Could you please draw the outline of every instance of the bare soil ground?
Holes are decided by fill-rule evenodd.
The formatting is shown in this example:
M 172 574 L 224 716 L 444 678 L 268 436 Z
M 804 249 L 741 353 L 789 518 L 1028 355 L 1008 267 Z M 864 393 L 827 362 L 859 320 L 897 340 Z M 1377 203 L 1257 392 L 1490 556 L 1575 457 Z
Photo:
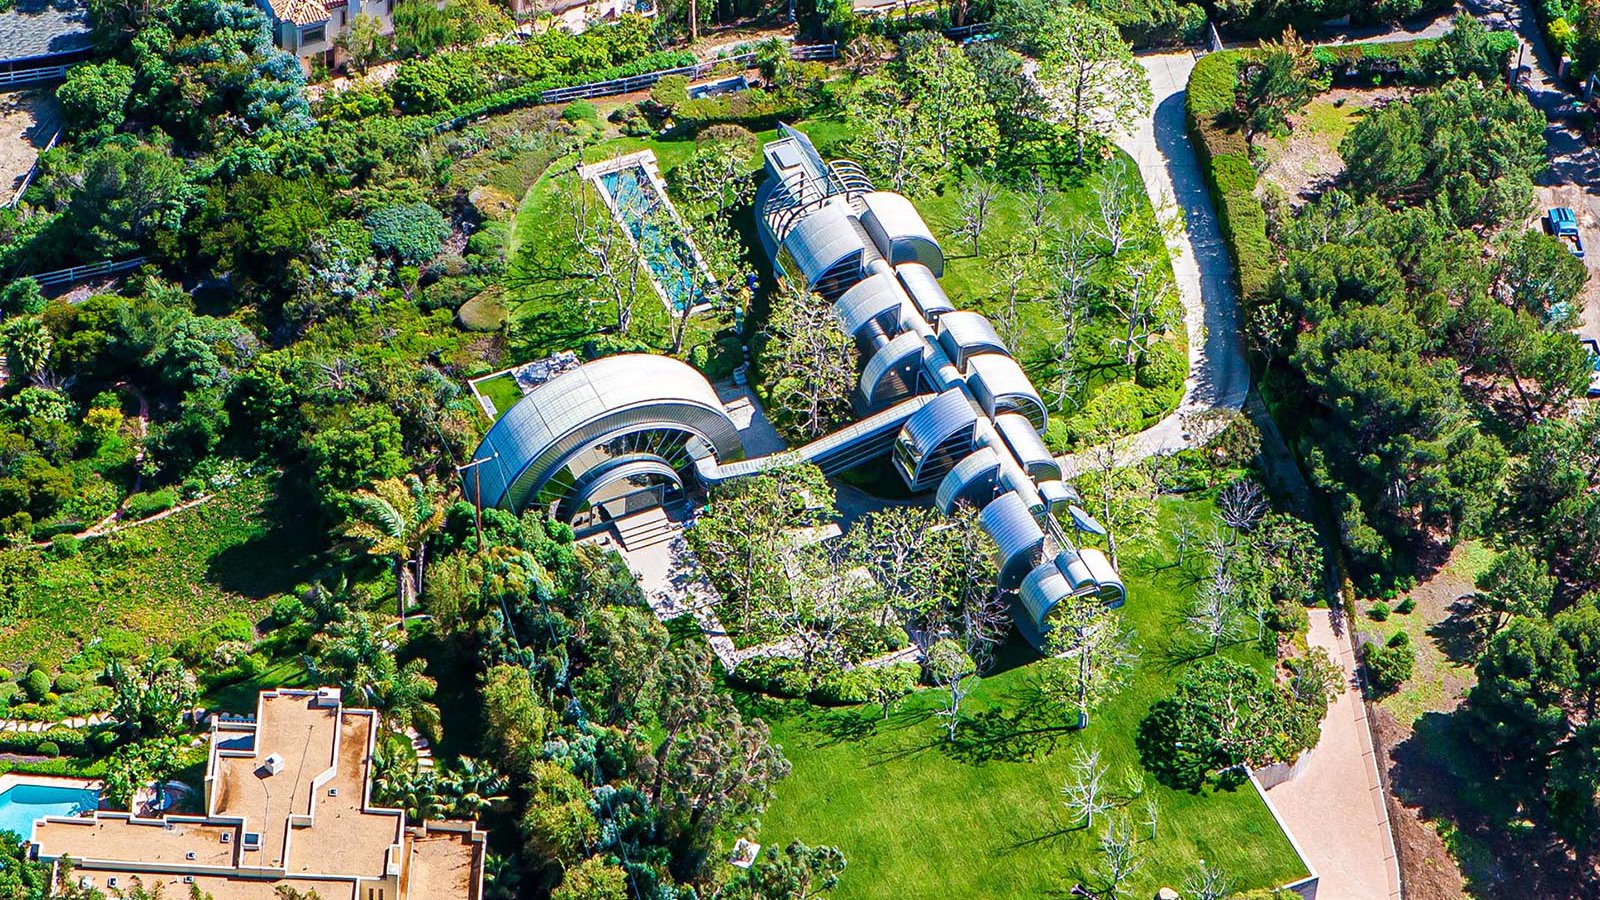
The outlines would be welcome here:
M 1449 562 L 1407 595 L 1417 604 L 1411 613 L 1392 617 L 1383 637 L 1402 629 L 1411 634 L 1418 653 L 1414 677 L 1402 693 L 1370 706 L 1377 755 L 1386 785 L 1390 817 L 1407 897 L 1413 900 L 1461 900 L 1470 896 L 1460 865 L 1440 833 L 1440 813 L 1454 819 L 1450 812 L 1437 808 L 1438 798 L 1454 796 L 1454 775 L 1436 763 L 1432 753 L 1420 752 L 1438 736 L 1435 729 L 1458 704 L 1471 684 L 1470 670 L 1465 677 L 1451 659 L 1459 650 L 1451 623 L 1456 599 L 1473 589 L 1471 567 L 1464 564 L 1460 547 Z M 1416 734 L 1420 723 L 1428 735 Z M 1369 620 L 1359 627 L 1375 629 Z
M 0 204 L 9 203 L 20 181 L 32 167 L 39 153 L 61 126 L 61 117 L 52 92 L 41 88 L 15 92 L 0 92 Z
M 1254 143 L 1267 162 L 1261 173 L 1261 182 L 1277 192 L 1294 208 L 1312 199 L 1332 185 L 1343 171 L 1345 164 L 1338 152 L 1339 143 L 1358 119 L 1362 110 L 1380 106 L 1409 95 L 1409 89 L 1349 89 L 1339 88 L 1317 95 L 1303 112 L 1290 117 L 1290 133 L 1282 137 L 1257 136 Z

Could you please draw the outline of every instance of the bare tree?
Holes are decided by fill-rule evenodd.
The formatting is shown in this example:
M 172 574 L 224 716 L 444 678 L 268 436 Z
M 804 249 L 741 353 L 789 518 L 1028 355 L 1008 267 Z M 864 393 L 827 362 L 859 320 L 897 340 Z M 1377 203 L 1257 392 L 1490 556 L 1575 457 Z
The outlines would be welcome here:
M 607 207 L 599 201 L 598 192 L 581 182 L 575 192 L 575 200 L 567 209 L 568 222 L 578 257 L 579 271 L 574 274 L 599 287 L 600 294 L 589 301 L 610 301 L 615 315 L 614 323 L 617 334 L 627 335 L 631 327 L 636 299 L 639 295 L 642 267 L 639 249 L 619 228 Z
M 1131 242 L 1137 239 L 1136 215 L 1138 208 L 1127 169 L 1128 162 L 1119 158 L 1106 167 L 1096 179 L 1094 185 L 1097 201 L 1097 214 L 1092 225 L 1094 234 L 1104 245 L 1103 253 L 1107 257 L 1116 259 Z
M 935 640 L 924 652 L 930 673 L 936 685 L 945 690 L 946 707 L 939 712 L 946 721 L 947 739 L 954 740 L 959 723 L 962 702 L 993 661 L 993 651 L 1003 638 L 1010 620 L 1004 599 L 992 587 L 987 590 L 971 592 L 961 600 L 957 608 L 933 612 L 923 640 Z
M 1060 329 L 1056 344 L 1058 369 L 1055 392 L 1058 404 L 1063 404 L 1082 387 L 1085 377 L 1075 361 L 1079 331 L 1086 318 L 1085 292 L 1091 280 L 1094 254 L 1087 235 L 1080 229 L 1070 229 L 1063 232 L 1056 243 L 1052 269 L 1053 288 L 1050 297 Z
M 1142 866 L 1144 861 L 1139 858 L 1132 822 L 1123 814 L 1110 818 L 1100 837 L 1100 874 L 1104 888 L 1101 895 L 1108 898 L 1120 898 L 1129 895 L 1129 882 Z
M 1068 780 L 1061 789 L 1063 801 L 1073 816 L 1081 822 L 1080 827 L 1087 829 L 1093 827 L 1095 817 L 1110 810 L 1112 806 L 1112 800 L 1105 784 L 1105 773 L 1099 748 L 1091 749 L 1081 744 L 1075 747 Z
M 946 724 L 946 740 L 954 741 L 959 726 L 961 706 L 977 678 L 977 665 L 956 640 L 945 638 L 934 642 L 925 652 L 926 664 L 929 675 L 935 686 L 941 689 L 944 704 L 938 713 Z
M 1049 230 L 1051 208 L 1060 193 L 1035 169 L 1031 174 L 1027 190 L 1027 224 L 1026 229 L 1030 244 L 1029 256 L 1038 257 L 1041 243 Z
M 958 200 L 961 219 L 956 235 L 970 240 L 973 256 L 981 256 L 981 238 L 999 193 L 999 186 L 990 179 L 981 175 L 962 184 Z
M 1153 792 L 1146 792 L 1144 800 L 1142 823 L 1148 831 L 1150 840 L 1156 840 L 1158 836 L 1158 830 L 1160 811 L 1159 802 Z
M 1188 877 L 1184 882 L 1183 891 L 1184 896 L 1193 900 L 1221 900 L 1232 893 L 1231 881 L 1221 869 L 1211 866 L 1206 860 L 1201 860 L 1199 870 Z
M 1000 315 L 1000 331 L 1009 345 L 1014 348 L 1018 347 L 1021 336 L 1019 303 L 1029 302 L 1024 295 L 1024 287 L 1032 278 L 1036 270 L 1035 260 L 1018 253 L 1009 253 L 999 258 L 999 278 L 1003 295 L 1004 308 Z
M 1254 527 L 1267 510 L 1267 503 L 1261 487 L 1256 481 L 1246 478 L 1229 485 L 1220 493 L 1217 504 L 1219 513 L 1224 523 L 1236 532 L 1246 532 Z
M 1225 565 L 1218 563 L 1213 568 L 1210 578 L 1200 587 L 1185 616 L 1185 624 L 1207 642 L 1211 654 L 1218 652 L 1224 641 L 1237 637 L 1239 632 L 1238 601 L 1239 587 L 1235 578 Z
M 1132 368 L 1140 352 L 1146 349 L 1157 327 L 1163 325 L 1158 316 L 1162 302 L 1170 289 L 1170 284 L 1155 276 L 1153 260 L 1142 259 L 1127 266 L 1125 279 L 1118 279 L 1121 283 L 1105 294 L 1105 301 L 1119 316 L 1126 326 L 1124 335 L 1109 341 L 1114 345 L 1120 345 L 1123 349 L 1125 365 Z

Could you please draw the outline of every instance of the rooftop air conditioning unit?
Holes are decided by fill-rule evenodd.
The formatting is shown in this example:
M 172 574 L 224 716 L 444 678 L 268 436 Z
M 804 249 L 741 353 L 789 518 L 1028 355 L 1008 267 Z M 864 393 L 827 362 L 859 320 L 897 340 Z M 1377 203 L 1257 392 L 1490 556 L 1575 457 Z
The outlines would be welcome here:
M 332 787 L 328 789 L 328 797 L 339 797 L 339 789 L 336 787 Z
M 220 835 L 220 842 L 223 844 L 230 844 L 232 840 L 232 832 L 225 832 Z
M 280 773 L 284 767 L 284 760 L 281 754 L 274 753 L 267 755 L 264 766 L 269 775 L 275 775 Z
M 187 885 L 196 883 L 193 875 L 185 875 L 182 879 L 182 883 Z
M 121 885 L 117 876 L 108 876 L 106 882 L 108 888 L 116 889 Z

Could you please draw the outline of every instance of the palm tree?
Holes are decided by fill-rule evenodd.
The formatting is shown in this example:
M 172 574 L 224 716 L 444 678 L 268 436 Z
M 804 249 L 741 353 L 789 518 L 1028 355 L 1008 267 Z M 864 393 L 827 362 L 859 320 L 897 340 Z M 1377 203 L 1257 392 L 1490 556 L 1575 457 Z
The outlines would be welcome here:
M 411 599 L 421 593 L 424 562 L 427 540 L 444 522 L 444 507 L 441 501 L 442 490 L 436 479 L 430 476 L 425 482 L 413 474 L 403 479 L 391 478 L 376 482 L 368 489 L 356 491 L 351 498 L 354 507 L 350 521 L 344 526 L 345 533 L 364 542 L 370 555 L 390 558 L 396 578 L 398 616 L 403 624 Z
M 447 769 L 439 779 L 439 789 L 451 815 L 463 818 L 475 818 L 492 806 L 507 799 L 504 793 L 508 780 L 490 764 L 482 763 L 469 756 L 463 756 Z
M 438 736 L 439 712 L 430 701 L 436 690 L 436 681 L 425 674 L 426 661 L 417 657 L 400 666 L 396 657 L 401 645 L 377 628 L 368 613 L 353 612 L 346 616 L 329 622 L 324 631 L 314 637 L 305 659 L 308 670 L 322 683 L 338 684 L 347 695 L 381 711 L 392 724 L 410 726 L 431 737 Z

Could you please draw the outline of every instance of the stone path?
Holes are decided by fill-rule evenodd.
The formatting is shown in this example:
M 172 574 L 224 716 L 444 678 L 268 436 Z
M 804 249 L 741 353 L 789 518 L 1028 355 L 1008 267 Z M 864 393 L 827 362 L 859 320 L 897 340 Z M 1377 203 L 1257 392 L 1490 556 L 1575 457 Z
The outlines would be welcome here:
M 1316 896 L 1333 900 L 1398 900 L 1402 895 L 1399 869 L 1384 796 L 1349 635 L 1330 609 L 1311 610 L 1309 645 L 1324 648 L 1340 665 L 1346 677 L 1346 689 L 1331 703 L 1319 743 L 1300 760 L 1292 777 L 1268 789 L 1267 794 L 1319 877 Z

